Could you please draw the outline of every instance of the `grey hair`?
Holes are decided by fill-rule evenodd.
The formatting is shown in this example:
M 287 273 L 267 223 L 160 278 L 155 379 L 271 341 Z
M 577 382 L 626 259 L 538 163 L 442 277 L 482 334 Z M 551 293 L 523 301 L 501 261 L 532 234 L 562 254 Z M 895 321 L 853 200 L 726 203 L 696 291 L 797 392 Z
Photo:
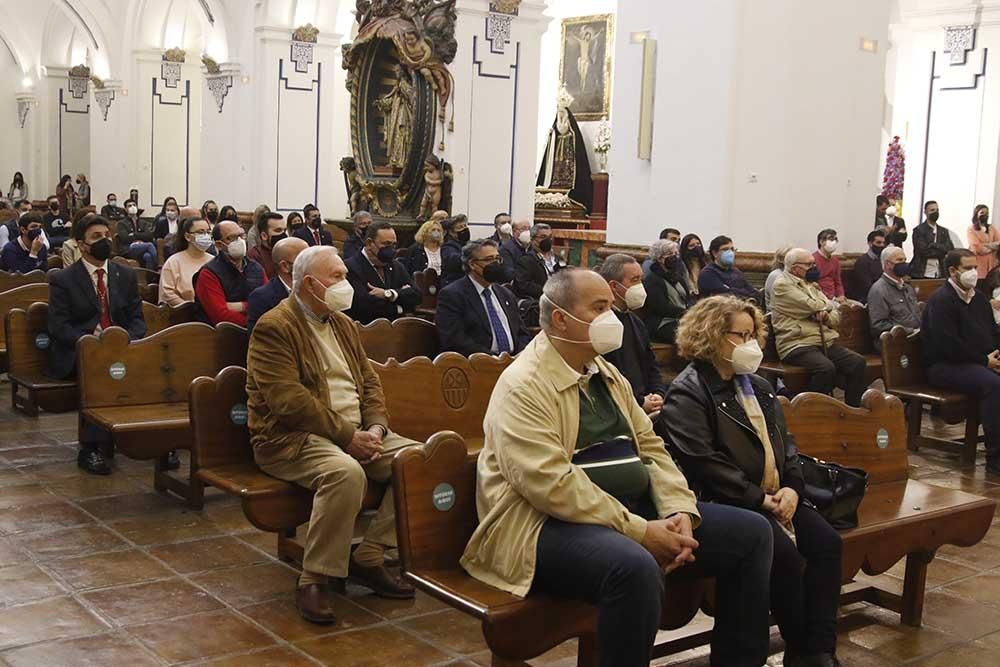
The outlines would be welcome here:
M 477 255 L 483 248 L 488 247 L 498 248 L 497 243 L 491 239 L 487 238 L 485 239 L 473 240 L 466 244 L 462 249 L 462 267 L 467 274 L 470 270 L 470 265 L 472 261 L 478 259 Z
M 574 268 L 566 268 L 550 276 L 544 285 L 542 297 L 539 302 L 539 323 L 542 328 L 547 329 L 551 327 L 552 314 L 556 309 L 571 310 L 576 304 L 576 296 L 575 283 L 576 274 L 582 269 Z
M 293 283 L 292 288 L 293 292 L 297 292 L 301 286 L 305 277 L 310 274 L 314 264 L 323 257 L 329 254 L 337 256 L 337 251 L 335 247 L 319 245 L 310 247 L 300 252 L 293 265 L 292 276 Z
M 624 275 L 624 270 L 625 266 L 637 263 L 636 259 L 630 255 L 623 253 L 617 253 L 609 256 L 604 260 L 598 268 L 597 272 L 605 281 L 610 283 L 611 281 L 622 282 Z
M 371 213 L 367 211 L 358 211 L 353 214 L 352 219 L 356 225 L 361 219 L 366 218 L 370 220 L 373 220 Z
M 789 271 L 794 265 L 800 261 L 802 257 L 810 257 L 813 253 L 803 248 L 791 248 L 786 253 L 784 259 L 784 270 Z
M 531 225 L 531 221 L 524 219 L 520 219 L 512 222 L 512 230 L 521 227 L 525 230 L 530 229 Z
M 650 260 L 657 262 L 667 255 L 672 249 L 679 255 L 679 244 L 674 241 L 663 239 L 655 241 L 650 245 L 648 255 Z
M 880 254 L 880 262 L 884 265 L 896 251 L 903 252 L 902 248 L 901 248 L 891 244 L 886 245 Z M 905 252 L 904 257 L 905 259 Z
M 531 227 L 530 232 L 530 237 L 533 241 L 538 235 L 538 234 L 542 232 L 551 230 L 551 226 L 547 224 L 543 223 L 536 223 Z

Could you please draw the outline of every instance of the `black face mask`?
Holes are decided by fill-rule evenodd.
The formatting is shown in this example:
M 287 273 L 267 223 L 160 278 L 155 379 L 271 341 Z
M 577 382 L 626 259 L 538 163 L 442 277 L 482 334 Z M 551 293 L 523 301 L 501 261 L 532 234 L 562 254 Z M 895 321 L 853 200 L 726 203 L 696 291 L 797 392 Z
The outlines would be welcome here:
M 322 219 L 318 217 L 308 223 L 314 229 L 318 229 L 321 227 L 322 223 Z
M 269 236 L 268 243 L 269 243 L 269 247 L 273 248 L 278 242 L 288 237 L 284 232 L 278 235 L 273 235 Z
M 898 277 L 902 278 L 910 275 L 910 266 L 909 262 L 903 262 L 893 265 L 893 274 Z
M 112 239 L 104 238 L 90 244 L 90 254 L 99 261 L 106 261 L 111 256 L 112 250 Z
M 463 245 L 467 244 L 471 238 L 471 231 L 467 228 L 463 230 L 458 232 L 457 231 L 456 239 Z
M 804 276 L 805 281 L 816 283 L 820 278 L 820 271 L 818 267 L 814 266 L 808 269 Z
M 702 258 L 704 257 L 704 249 L 699 245 L 688 248 L 686 255 L 693 257 Z
M 393 245 L 380 248 L 377 252 L 377 257 L 382 264 L 391 264 L 395 259 L 397 250 Z
M 218 211 L 212 210 L 206 211 L 206 219 L 210 222 L 215 223 L 218 219 Z
M 936 222 L 939 218 L 939 212 L 928 213 L 927 218 L 932 223 Z
M 506 278 L 503 268 L 500 262 L 492 262 L 484 267 L 483 272 L 483 279 L 490 283 L 502 283 Z
M 30 230 L 28 233 L 28 239 L 33 241 L 41 235 L 43 229 L 39 228 L 38 229 Z
M 881 247 L 873 245 L 869 247 L 871 252 L 874 256 L 878 257 L 884 249 L 884 245 L 883 247 Z
M 546 253 L 550 252 L 552 248 L 552 239 L 545 239 L 539 242 L 539 248 L 541 252 Z
M 676 256 L 672 256 L 664 258 L 663 263 L 664 268 L 667 272 L 672 273 L 677 271 L 680 265 L 680 261 L 679 257 L 675 255 Z
M 367 230 L 367 226 L 363 227 L 357 227 L 355 228 L 355 232 L 359 237 L 364 238 L 366 234 Z

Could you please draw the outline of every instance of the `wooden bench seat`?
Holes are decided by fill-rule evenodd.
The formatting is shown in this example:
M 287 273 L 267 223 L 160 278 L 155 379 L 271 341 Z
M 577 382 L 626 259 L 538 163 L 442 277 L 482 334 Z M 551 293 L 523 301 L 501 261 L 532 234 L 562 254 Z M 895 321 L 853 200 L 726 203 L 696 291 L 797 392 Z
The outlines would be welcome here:
M 48 303 L 32 303 L 27 309 L 16 308 L 8 312 L 4 320 L 4 328 L 10 362 L 8 376 L 11 383 L 12 409 L 36 418 L 40 408 L 50 412 L 67 412 L 77 409 L 78 403 L 76 380 L 56 380 L 43 375 L 48 363 L 50 340 L 47 329 Z
M 405 361 L 418 356 L 434 358 L 440 350 L 440 343 L 437 329 L 434 323 L 417 317 L 402 317 L 393 321 L 383 318 L 377 319 L 366 325 L 358 325 L 362 344 L 369 359 L 375 362 L 384 363 L 391 358 L 400 361 Z
M 440 288 L 440 278 L 437 272 L 433 268 L 429 268 L 422 271 L 418 271 L 413 274 L 414 284 L 421 292 L 422 296 L 422 300 L 415 310 L 417 316 L 433 322 L 435 318 L 438 295 Z
M 4 271 L 0 271 L 0 293 L 8 291 L 25 285 L 47 283 L 48 279 L 47 273 L 40 270 L 34 270 L 27 273 L 13 273 Z
M 6 314 L 15 309 L 27 310 L 33 303 L 48 303 L 49 288 L 47 283 L 28 283 L 0 293 L 0 317 L 6 318 Z M 9 357 L 8 353 L 5 327 L 0 327 L 0 372 L 9 372 Z

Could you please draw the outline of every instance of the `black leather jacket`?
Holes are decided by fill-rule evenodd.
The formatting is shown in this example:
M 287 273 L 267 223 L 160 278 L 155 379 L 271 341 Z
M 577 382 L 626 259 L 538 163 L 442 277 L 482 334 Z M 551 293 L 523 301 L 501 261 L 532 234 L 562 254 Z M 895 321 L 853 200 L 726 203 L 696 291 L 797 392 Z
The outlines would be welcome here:
M 723 381 L 712 364 L 698 361 L 687 366 L 675 379 L 668 389 L 663 406 L 663 422 L 666 429 L 666 445 L 685 475 L 691 488 L 701 499 L 757 510 L 763 501 L 764 492 L 759 483 L 763 476 L 764 461 L 763 446 L 737 397 L 733 381 Z M 794 438 L 788 433 L 781 407 L 770 384 L 755 374 L 751 379 L 755 394 L 765 417 L 782 487 L 790 487 L 801 496 L 804 485 Z

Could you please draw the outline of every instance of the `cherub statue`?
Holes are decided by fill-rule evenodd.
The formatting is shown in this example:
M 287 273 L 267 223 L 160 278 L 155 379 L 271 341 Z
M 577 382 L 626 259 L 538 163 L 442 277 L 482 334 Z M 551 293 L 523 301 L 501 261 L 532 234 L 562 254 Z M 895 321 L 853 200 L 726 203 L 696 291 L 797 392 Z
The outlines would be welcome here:
M 442 197 L 442 189 L 444 181 L 443 161 L 431 154 L 425 161 L 424 172 L 425 189 L 417 218 L 421 221 L 426 220 L 435 211 L 439 209 Z

